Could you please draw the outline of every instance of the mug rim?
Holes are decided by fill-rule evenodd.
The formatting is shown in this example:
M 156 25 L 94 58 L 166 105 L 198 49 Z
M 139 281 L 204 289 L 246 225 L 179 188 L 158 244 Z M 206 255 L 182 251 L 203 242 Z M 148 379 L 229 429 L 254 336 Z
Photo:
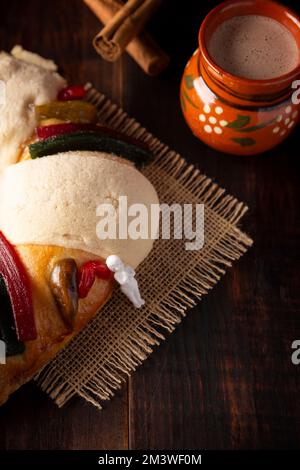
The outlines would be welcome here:
M 252 79 L 235 75 L 227 71 L 217 64 L 213 58 L 209 54 L 206 44 L 206 30 L 211 20 L 222 10 L 227 7 L 234 6 L 238 7 L 238 6 L 243 4 L 254 5 L 264 4 L 275 5 L 281 9 L 283 14 L 288 14 L 289 17 L 294 19 L 299 25 L 299 36 L 300 34 L 300 18 L 295 11 L 276 1 L 272 0 L 226 0 L 212 9 L 205 17 L 200 27 L 198 36 L 199 48 L 206 61 L 215 73 L 232 82 L 238 82 L 242 85 L 243 84 L 250 87 L 254 85 L 276 85 L 290 81 L 297 78 L 300 74 L 300 49 L 299 54 L 298 65 L 290 71 L 284 74 L 268 79 Z M 233 17 L 239 15 L 231 15 Z M 261 16 L 267 16 L 265 14 Z

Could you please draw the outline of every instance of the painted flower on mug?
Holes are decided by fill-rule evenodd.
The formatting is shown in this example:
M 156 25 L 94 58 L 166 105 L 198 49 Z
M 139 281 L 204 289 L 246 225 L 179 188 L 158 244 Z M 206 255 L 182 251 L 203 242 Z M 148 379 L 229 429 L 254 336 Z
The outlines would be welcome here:
M 224 129 L 222 129 L 228 125 L 228 121 L 222 117 L 224 111 L 223 107 L 218 105 L 212 104 L 204 104 L 202 111 L 199 115 L 199 121 L 203 124 L 203 128 L 205 132 L 209 134 L 213 132 L 216 134 L 221 135 Z
M 274 125 L 272 129 L 272 133 L 281 137 L 285 136 L 289 130 L 293 128 L 296 124 L 299 113 L 295 106 L 291 105 L 289 105 L 283 109 L 281 114 L 278 115 L 275 121 Z

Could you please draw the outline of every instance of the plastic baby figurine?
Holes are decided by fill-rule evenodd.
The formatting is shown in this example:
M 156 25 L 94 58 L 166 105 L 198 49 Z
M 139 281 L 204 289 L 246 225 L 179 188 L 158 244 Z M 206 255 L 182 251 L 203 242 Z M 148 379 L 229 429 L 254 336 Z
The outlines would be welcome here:
M 136 308 L 142 307 L 146 303 L 141 297 L 137 281 L 135 278 L 135 272 L 133 268 L 129 266 L 125 266 L 121 259 L 116 255 L 110 255 L 106 260 L 106 264 L 110 271 L 114 272 L 114 277 L 116 281 L 120 284 L 120 288 L 122 292 L 126 295 Z

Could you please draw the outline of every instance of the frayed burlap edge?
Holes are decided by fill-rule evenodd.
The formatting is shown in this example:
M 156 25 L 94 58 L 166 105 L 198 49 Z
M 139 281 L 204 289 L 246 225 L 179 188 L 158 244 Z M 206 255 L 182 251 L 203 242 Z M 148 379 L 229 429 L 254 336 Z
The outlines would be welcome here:
M 77 351 L 81 354 L 83 347 L 81 337 L 86 330 L 82 332 L 72 341 L 70 345 L 39 373 L 36 379 L 41 388 L 61 407 L 77 394 L 100 409 L 102 400 L 109 400 L 126 379 L 148 356 L 165 337 L 164 331 L 170 334 L 185 315 L 187 309 L 195 305 L 197 301 L 213 287 L 232 263 L 243 255 L 252 244 L 252 240 L 236 226 L 247 210 L 246 206 L 229 195 L 192 165 L 188 164 L 181 156 L 167 147 L 121 109 L 88 84 L 88 100 L 97 107 L 99 122 L 147 143 L 155 156 L 155 160 L 144 172 L 148 176 L 156 171 L 163 172 L 170 181 L 174 180 L 186 190 L 191 201 L 204 203 L 206 210 L 210 211 L 223 229 L 206 251 L 205 255 L 188 270 L 183 272 L 179 281 L 168 290 L 158 304 L 149 307 L 143 319 L 137 322 L 132 322 L 130 333 L 118 340 L 117 347 L 113 348 L 108 347 L 108 352 L 102 356 L 106 359 L 99 363 L 92 363 L 90 370 L 85 373 L 78 370 L 78 374 L 68 375 L 68 361 L 72 361 L 72 357 L 76 357 Z M 116 304 L 123 301 L 122 294 L 116 293 L 113 298 Z

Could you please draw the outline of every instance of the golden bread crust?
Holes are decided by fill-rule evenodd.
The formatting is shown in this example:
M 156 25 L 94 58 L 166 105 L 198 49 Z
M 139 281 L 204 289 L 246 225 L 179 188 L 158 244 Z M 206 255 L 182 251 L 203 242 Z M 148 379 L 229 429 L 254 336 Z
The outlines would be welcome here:
M 4 403 L 12 392 L 28 381 L 64 347 L 96 314 L 111 296 L 114 281 L 97 279 L 87 297 L 79 300 L 79 306 L 72 331 L 67 327 L 62 317 L 50 288 L 49 279 L 52 267 L 56 261 L 66 258 L 74 258 L 78 267 L 89 260 L 104 260 L 85 251 L 54 246 L 21 245 L 16 247 L 26 269 L 31 282 L 32 290 L 32 295 L 37 333 L 37 340 L 25 342 L 26 350 L 22 355 L 8 357 L 5 365 L 0 365 L 0 404 Z

